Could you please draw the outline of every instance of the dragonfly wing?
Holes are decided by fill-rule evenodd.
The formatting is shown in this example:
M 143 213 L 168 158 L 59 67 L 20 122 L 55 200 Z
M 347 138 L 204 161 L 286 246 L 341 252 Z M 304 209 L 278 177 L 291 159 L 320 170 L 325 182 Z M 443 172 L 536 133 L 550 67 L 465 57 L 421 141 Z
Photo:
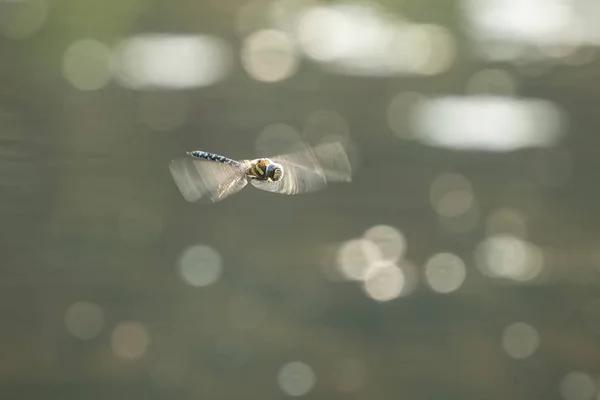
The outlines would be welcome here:
M 310 149 L 312 153 L 328 182 L 350 182 L 352 178 L 352 168 L 347 154 L 342 144 L 338 142 L 333 142 L 331 143 L 322 144 Z M 297 164 L 290 160 L 288 164 L 301 169 L 307 169 L 307 165 Z
M 217 194 L 218 200 L 223 199 L 236 193 L 243 189 L 247 184 L 248 180 L 245 174 L 239 174 L 238 176 L 231 180 L 220 185 Z
M 331 143 L 311 148 L 305 144 L 301 150 L 273 157 L 272 160 L 281 164 L 284 169 L 284 175 L 280 182 L 267 182 L 255 180 L 251 181 L 254 186 L 262 190 L 289 195 L 316 191 L 325 187 L 328 181 L 350 181 L 350 165 L 343 147 L 338 143 Z
M 209 200 L 213 202 L 219 201 L 241 190 L 247 183 L 245 175 L 241 168 L 226 164 L 205 160 L 196 160 L 189 158 L 183 158 L 172 161 L 169 166 L 171 174 L 179 190 L 187 202 L 196 202 L 200 200 Z
M 333 142 L 317 146 L 313 149 L 315 156 L 319 162 L 324 173 L 328 181 L 341 182 L 350 182 L 352 178 L 352 168 L 347 154 L 341 143 L 337 142 Z

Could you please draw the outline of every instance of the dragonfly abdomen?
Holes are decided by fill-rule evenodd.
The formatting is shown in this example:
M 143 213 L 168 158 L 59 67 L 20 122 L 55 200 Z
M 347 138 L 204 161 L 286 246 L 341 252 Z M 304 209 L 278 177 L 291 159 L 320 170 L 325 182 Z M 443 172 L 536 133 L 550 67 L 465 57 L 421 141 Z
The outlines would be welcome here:
M 220 155 L 203 151 L 197 150 L 186 153 L 196 158 L 208 160 L 222 163 L 227 164 L 234 166 L 240 166 L 240 162 Z

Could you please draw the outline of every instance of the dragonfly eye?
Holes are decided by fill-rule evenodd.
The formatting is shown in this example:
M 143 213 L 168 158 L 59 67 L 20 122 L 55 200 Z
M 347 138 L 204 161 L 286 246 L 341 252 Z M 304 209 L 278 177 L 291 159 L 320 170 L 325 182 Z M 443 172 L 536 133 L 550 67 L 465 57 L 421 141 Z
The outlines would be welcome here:
M 281 165 L 276 163 L 271 163 L 267 168 L 266 174 L 269 179 L 273 181 L 278 181 L 282 178 L 283 174 L 283 169 Z

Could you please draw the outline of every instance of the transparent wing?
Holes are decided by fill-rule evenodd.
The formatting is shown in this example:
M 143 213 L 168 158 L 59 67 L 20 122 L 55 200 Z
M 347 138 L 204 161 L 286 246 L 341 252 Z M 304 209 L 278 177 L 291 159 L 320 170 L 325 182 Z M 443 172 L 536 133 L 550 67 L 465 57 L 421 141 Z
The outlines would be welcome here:
M 352 178 L 350 164 L 344 149 L 339 143 L 330 143 L 311 148 L 303 143 L 300 150 L 270 158 L 284 167 L 284 175 L 280 182 L 267 182 L 252 180 L 252 184 L 259 189 L 271 192 L 290 195 L 317 191 L 327 186 L 328 181 L 348 181 Z
M 350 182 L 352 177 L 352 168 L 347 154 L 342 144 L 338 142 L 333 142 L 316 146 L 312 149 L 315 157 L 319 163 L 328 182 Z
M 186 201 L 191 202 L 196 202 L 200 200 L 209 200 L 213 202 L 219 201 L 239 191 L 246 186 L 247 180 L 242 169 L 231 165 L 214 162 L 207 160 L 196 160 L 189 158 L 183 158 L 172 161 L 169 166 L 170 171 L 177 186 Z
M 248 180 L 245 174 L 239 174 L 238 176 L 231 180 L 220 185 L 217 194 L 218 200 L 221 200 L 229 196 L 238 192 L 246 186 L 248 182 Z

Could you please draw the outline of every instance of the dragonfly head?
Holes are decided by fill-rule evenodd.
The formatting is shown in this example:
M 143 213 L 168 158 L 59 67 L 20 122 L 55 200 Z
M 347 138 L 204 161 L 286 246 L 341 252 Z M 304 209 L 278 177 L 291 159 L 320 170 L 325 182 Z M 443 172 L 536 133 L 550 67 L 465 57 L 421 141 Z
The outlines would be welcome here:
M 284 170 L 281 164 L 273 162 L 271 162 L 266 168 L 265 174 L 267 179 L 274 182 L 280 181 L 283 176 L 284 172 Z

